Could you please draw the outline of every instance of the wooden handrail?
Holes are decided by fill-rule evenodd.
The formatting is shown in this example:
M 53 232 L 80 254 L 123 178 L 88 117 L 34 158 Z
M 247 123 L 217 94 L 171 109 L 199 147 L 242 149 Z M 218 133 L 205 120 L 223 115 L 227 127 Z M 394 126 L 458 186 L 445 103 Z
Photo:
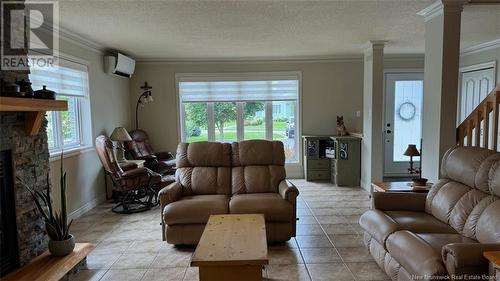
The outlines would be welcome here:
M 474 146 L 492 149 L 493 150 L 498 150 L 499 118 L 500 92 L 500 83 L 496 88 L 492 90 L 484 100 L 476 106 L 476 107 L 457 128 L 457 144 L 463 146 Z M 492 122 L 492 126 L 490 126 L 490 119 Z

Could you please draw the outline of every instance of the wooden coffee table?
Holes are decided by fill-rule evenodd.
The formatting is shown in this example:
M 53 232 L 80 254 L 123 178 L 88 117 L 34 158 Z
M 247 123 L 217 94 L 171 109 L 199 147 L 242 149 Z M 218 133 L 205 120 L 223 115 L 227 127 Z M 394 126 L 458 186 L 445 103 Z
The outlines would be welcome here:
M 373 191 L 376 192 L 411 192 L 428 193 L 431 187 L 432 187 L 432 183 L 427 183 L 427 185 L 425 186 L 414 186 L 413 187 L 412 182 L 405 181 L 407 182 L 376 182 L 372 183 Z
M 243 214 L 241 215 L 211 215 L 208 221 L 198 245 L 191 260 L 191 266 L 195 266 L 199 267 L 199 273 L 200 281 L 218 280 L 219 281 L 232 281 L 236 280 L 247 281 L 262 280 L 262 266 L 268 264 L 266 231 L 264 216 L 261 214 Z
M 491 251 L 487 252 L 484 252 L 483 254 L 485 258 L 489 260 L 489 274 L 491 278 L 492 281 L 500 281 L 500 251 Z

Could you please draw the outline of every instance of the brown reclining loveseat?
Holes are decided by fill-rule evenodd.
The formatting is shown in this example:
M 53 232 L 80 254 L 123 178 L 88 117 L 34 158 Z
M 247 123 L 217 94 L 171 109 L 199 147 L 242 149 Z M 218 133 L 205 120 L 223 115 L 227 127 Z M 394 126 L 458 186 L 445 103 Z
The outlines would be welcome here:
M 285 160 L 283 145 L 281 141 L 249 140 L 230 144 L 213 142 L 180 143 L 177 148 L 176 167 L 176 182 L 162 189 L 159 193 L 162 213 L 163 239 L 172 244 L 197 244 L 210 215 L 221 214 L 250 214 L 255 213 L 264 214 L 266 222 L 267 241 L 271 242 L 286 241 L 295 236 L 296 228 L 296 198 L 298 194 L 296 187 L 285 179 L 286 175 L 284 166 Z
M 500 251 L 500 153 L 475 147 L 455 147 L 446 152 L 442 160 L 441 179 L 435 183 L 428 194 L 410 193 L 373 193 L 373 208 L 365 212 L 360 219 L 360 224 L 364 231 L 365 244 L 380 267 L 394 280 L 487 280 L 488 262 L 483 256 L 484 251 Z

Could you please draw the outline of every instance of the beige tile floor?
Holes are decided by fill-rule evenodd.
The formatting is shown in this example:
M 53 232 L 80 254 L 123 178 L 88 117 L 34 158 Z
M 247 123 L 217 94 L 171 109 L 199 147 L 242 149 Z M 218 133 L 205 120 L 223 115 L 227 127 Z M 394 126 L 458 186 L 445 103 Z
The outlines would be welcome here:
M 358 224 L 359 217 L 369 206 L 369 194 L 357 188 L 337 187 L 327 183 L 313 183 L 302 180 L 293 180 L 299 189 L 297 237 L 283 244 L 269 246 L 269 264 L 262 273 L 269 280 L 331 280 L 335 281 L 354 280 L 389 280 L 388 276 L 383 273 L 363 246 L 361 229 Z M 128 215 L 113 214 L 110 209 L 110 203 L 96 207 L 73 223 L 72 230 L 78 242 L 93 242 L 98 246 L 87 259 L 88 269 L 81 271 L 74 280 L 139 281 L 183 281 L 198 280 L 197 268 L 189 267 L 189 260 L 195 248 L 176 248 L 161 240 L 160 211 L 158 207 L 146 212 Z

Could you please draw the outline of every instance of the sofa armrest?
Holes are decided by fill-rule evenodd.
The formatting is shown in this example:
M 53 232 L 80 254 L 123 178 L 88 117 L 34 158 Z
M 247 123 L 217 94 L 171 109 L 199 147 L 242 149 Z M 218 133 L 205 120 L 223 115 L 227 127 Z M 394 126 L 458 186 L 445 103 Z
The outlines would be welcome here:
M 279 192 L 283 199 L 284 199 L 294 204 L 299 193 L 298 189 L 290 182 L 287 180 L 282 180 L 279 185 Z
M 425 211 L 425 206 L 426 198 L 427 194 L 423 193 L 401 192 L 372 192 L 372 200 L 373 208 L 384 211 Z
M 161 210 L 162 214 L 165 206 L 180 199 L 182 195 L 182 186 L 176 181 L 160 190 L 158 195 L 159 195 Z
M 442 249 L 442 257 L 447 269 L 450 274 L 458 275 L 469 274 L 469 275 L 487 273 L 488 271 L 488 260 L 482 256 L 485 251 L 500 251 L 500 244 L 470 243 L 452 243 L 445 245 Z

